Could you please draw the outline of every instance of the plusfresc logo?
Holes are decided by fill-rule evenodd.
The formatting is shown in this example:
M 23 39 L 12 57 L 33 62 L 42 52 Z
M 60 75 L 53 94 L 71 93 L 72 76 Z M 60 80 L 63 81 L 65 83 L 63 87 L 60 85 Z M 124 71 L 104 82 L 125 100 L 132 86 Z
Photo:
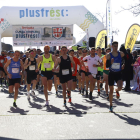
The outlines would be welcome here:
M 68 10 L 60 9 L 62 10 L 58 9 L 59 10 L 53 10 L 53 8 L 50 10 L 46 10 L 43 8 L 39 10 L 29 10 L 27 7 L 26 10 L 19 10 L 19 16 L 20 18 L 29 17 L 63 17 L 68 16 Z

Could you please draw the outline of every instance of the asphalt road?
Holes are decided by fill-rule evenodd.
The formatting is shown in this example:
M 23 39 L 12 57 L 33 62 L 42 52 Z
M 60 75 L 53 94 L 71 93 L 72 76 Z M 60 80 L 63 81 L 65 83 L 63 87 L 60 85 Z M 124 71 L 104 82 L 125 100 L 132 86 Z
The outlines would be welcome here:
M 72 93 L 72 104 L 67 103 L 67 108 L 63 107 L 62 89 L 59 91 L 59 95 L 60 96 L 56 97 L 54 87 L 50 93 L 49 91 L 49 106 L 44 108 L 45 102 L 45 98 L 43 93 L 36 91 L 36 97 L 31 97 L 30 101 L 27 100 L 26 92 L 21 87 L 17 101 L 18 108 L 16 109 L 12 107 L 13 102 L 13 98 L 9 98 L 8 92 L 7 88 L 0 88 L 0 100 L 1 104 L 0 109 L 0 139 L 139 139 L 140 137 L 140 93 L 136 92 L 128 92 L 120 91 L 120 100 L 117 100 L 114 92 L 114 97 L 113 104 L 115 113 L 109 113 L 109 101 L 106 100 L 105 92 L 102 92 L 100 97 L 97 96 L 97 89 L 93 93 L 93 99 L 91 102 L 87 97 L 83 96 L 76 91 Z

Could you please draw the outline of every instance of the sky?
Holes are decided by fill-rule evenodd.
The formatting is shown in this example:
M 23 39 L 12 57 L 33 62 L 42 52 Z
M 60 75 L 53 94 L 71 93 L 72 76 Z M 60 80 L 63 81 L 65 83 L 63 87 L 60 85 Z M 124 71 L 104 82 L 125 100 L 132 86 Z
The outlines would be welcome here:
M 34 0 L 22 0 L 24 1 L 18 0 L 0 0 L 0 8 L 3 6 L 14 6 L 27 7 L 25 6 L 32 7 L 39 7 L 58 6 L 69 6 L 82 5 L 86 7 L 92 14 L 96 15 L 96 13 L 106 14 L 106 4 L 107 0 L 38 0 L 40 1 Z M 112 0 L 112 26 L 114 30 L 118 29 L 119 30 L 118 35 L 113 35 L 114 40 L 119 42 L 119 46 L 125 42 L 125 38 L 128 30 L 131 25 L 135 23 L 140 24 L 140 16 L 136 17 L 134 17 L 132 13 L 128 11 L 124 11 L 120 13 L 116 14 L 116 12 L 121 10 L 121 6 L 122 7 L 128 8 L 129 6 L 134 4 L 138 2 L 138 0 Z M 76 41 L 80 40 L 83 35 L 83 31 L 75 26 L 74 27 L 74 35 L 76 39 Z M 7 43 L 13 45 L 13 43 L 12 38 L 2 38 L 2 42 Z M 100 17 L 96 16 L 100 21 L 101 21 Z M 139 35 L 138 40 L 140 40 L 140 36 Z M 23 50 L 23 47 L 20 48 Z M 15 47 L 14 50 L 16 49 Z

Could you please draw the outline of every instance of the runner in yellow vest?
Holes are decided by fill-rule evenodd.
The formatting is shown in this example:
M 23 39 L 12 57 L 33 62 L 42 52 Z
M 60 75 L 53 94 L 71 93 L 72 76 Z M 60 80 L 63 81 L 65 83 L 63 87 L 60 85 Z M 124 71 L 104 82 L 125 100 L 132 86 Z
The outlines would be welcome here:
M 52 85 L 53 74 L 52 70 L 54 66 L 55 59 L 55 55 L 54 57 L 53 55 L 49 53 L 50 49 L 50 47 L 48 46 L 44 46 L 44 55 L 38 58 L 38 66 L 41 61 L 41 77 L 42 83 L 44 86 L 44 92 L 46 100 L 46 105 L 49 105 L 48 99 L 48 95 L 47 88 L 50 92 L 51 91 Z

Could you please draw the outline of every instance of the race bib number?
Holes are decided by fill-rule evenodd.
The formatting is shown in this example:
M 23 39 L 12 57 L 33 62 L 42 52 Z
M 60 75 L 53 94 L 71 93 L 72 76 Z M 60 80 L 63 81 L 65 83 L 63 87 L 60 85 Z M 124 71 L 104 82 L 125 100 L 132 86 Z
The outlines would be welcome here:
M 87 62 L 84 62 L 85 67 L 89 67 L 88 66 Z
M 35 65 L 30 65 L 29 68 L 29 70 L 35 70 Z
M 44 63 L 44 68 L 51 68 L 51 67 L 50 63 Z
M 19 68 L 12 68 L 12 73 L 19 73 Z
M 120 69 L 120 63 L 113 63 L 111 67 L 113 68 L 111 69 Z
M 65 69 L 67 70 L 62 70 L 62 75 L 68 75 L 69 73 L 69 69 Z
M 96 74 L 94 74 L 92 73 L 93 78 L 96 78 Z
M 3 61 L 5 60 L 1 60 L 1 63 L 5 62 Z

